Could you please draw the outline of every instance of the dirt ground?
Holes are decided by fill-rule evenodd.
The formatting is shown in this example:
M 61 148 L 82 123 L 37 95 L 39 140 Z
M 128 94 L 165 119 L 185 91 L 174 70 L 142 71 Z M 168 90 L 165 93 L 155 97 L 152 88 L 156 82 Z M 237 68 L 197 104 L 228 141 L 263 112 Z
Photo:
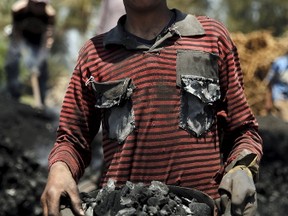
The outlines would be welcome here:
M 0 95 L 0 199 L 0 216 L 41 215 L 42 211 L 40 205 L 39 199 L 44 187 L 47 174 L 47 157 L 55 139 L 55 134 L 58 122 L 58 116 L 57 112 L 49 110 L 44 112 L 14 101 L 4 95 Z M 288 151 L 288 137 L 287 133 L 288 125 L 273 116 L 259 117 L 260 131 L 264 141 L 264 157 L 262 161 L 260 176 L 260 180 L 257 184 L 258 194 L 258 215 L 265 216 L 271 216 L 286 215 L 286 211 L 288 204 L 288 160 L 286 155 Z

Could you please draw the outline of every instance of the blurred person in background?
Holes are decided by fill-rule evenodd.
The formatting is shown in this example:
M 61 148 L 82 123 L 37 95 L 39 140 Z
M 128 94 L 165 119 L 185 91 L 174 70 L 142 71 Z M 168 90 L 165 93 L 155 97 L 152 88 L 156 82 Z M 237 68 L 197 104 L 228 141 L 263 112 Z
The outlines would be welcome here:
M 266 98 L 266 109 L 268 113 L 272 112 L 274 107 L 276 109 L 276 113 L 275 114 L 284 121 L 288 123 L 288 51 L 285 55 L 281 56 L 280 56 L 274 60 L 270 69 L 267 75 L 266 79 L 268 86 L 268 88 Z
M 43 105 L 45 104 L 45 98 L 48 78 L 49 78 L 48 64 L 47 59 L 54 40 L 53 35 L 55 23 L 55 9 L 49 4 L 49 0 L 19 0 L 12 5 L 12 31 L 10 37 L 10 41 L 5 64 L 5 68 L 7 79 L 7 89 L 12 97 L 18 100 L 21 96 L 23 88 L 23 85 L 19 79 L 21 58 L 23 59 L 24 64 L 31 73 L 36 73 L 38 81 L 40 98 Z
M 44 215 L 59 215 L 61 196 L 66 196 L 75 215 L 84 215 L 77 185 L 91 161 L 91 144 L 102 123 L 104 168 L 99 180 L 99 188 L 105 186 L 110 179 L 115 179 L 117 186 L 123 185 L 127 182 L 150 184 L 153 179 L 166 184 L 195 189 L 207 194 L 214 199 L 219 211 L 219 215 L 240 215 L 251 216 L 256 214 L 257 202 L 255 182 L 257 179 L 262 152 L 262 140 L 258 132 L 258 123 L 251 110 L 244 93 L 243 74 L 237 49 L 228 31 L 223 24 L 209 17 L 186 14 L 176 9 L 169 9 L 166 0 L 123 0 L 127 14 L 120 18 L 116 27 L 105 33 L 89 39 L 81 49 L 63 102 L 55 144 L 49 155 L 49 175 L 41 199 Z
M 120 17 L 125 14 L 125 10 L 123 2 L 123 0 L 103 0 L 101 1 L 100 10 L 100 18 L 98 27 L 96 31 L 97 34 L 101 34 L 110 30 L 117 25 L 117 22 Z

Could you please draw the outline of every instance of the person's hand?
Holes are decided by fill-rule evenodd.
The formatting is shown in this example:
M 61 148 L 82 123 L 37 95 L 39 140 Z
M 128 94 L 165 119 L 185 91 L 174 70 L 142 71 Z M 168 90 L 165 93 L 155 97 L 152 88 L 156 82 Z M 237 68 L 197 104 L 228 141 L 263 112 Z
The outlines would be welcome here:
M 77 185 L 69 169 L 65 163 L 61 162 L 58 162 L 51 166 L 46 186 L 42 194 L 41 198 L 41 202 L 43 210 L 43 216 L 60 216 L 60 200 L 62 196 L 67 197 L 71 202 L 71 209 L 75 215 L 84 216 L 84 212 L 81 205 L 81 201 Z
M 245 166 L 237 166 L 232 169 L 226 174 L 224 176 L 220 184 L 219 188 L 220 198 L 216 202 L 217 207 L 219 211 L 221 216 L 229 216 L 233 215 L 238 216 L 242 215 L 247 216 L 252 216 L 256 214 L 257 207 L 256 188 L 253 179 L 251 171 Z

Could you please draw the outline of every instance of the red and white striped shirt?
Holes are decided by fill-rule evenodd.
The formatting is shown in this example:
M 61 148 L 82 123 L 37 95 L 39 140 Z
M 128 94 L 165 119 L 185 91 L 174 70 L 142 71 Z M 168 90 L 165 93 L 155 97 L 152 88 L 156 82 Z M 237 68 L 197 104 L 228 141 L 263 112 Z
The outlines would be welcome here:
M 103 125 L 103 148 L 105 168 L 100 184 L 105 184 L 110 177 L 116 180 L 118 184 L 123 184 L 127 181 L 149 183 L 154 179 L 168 184 L 199 189 L 214 198 L 218 197 L 217 186 L 213 178 L 221 168 L 220 135 L 225 134 L 231 141 L 222 144 L 222 149 L 229 149 L 227 165 L 245 149 L 255 153 L 260 160 L 262 153 L 262 141 L 257 132 L 257 123 L 248 105 L 244 94 L 242 73 L 236 48 L 224 26 L 220 23 L 207 17 L 198 17 L 187 15 L 175 9 L 176 21 L 172 26 L 163 32 L 152 47 L 139 42 L 124 31 L 121 23 L 107 34 L 98 35 L 87 42 L 82 48 L 63 103 L 56 143 L 49 157 L 49 166 L 58 161 L 67 163 L 75 179 L 79 179 L 91 160 L 91 142 L 98 131 L 101 121 Z

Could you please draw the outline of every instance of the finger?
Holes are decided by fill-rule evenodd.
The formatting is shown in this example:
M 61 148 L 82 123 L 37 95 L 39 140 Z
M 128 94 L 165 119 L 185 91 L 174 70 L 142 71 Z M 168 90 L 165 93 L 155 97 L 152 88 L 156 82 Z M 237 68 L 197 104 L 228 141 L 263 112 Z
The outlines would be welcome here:
M 78 190 L 77 189 L 75 194 L 75 192 L 72 192 L 68 195 L 70 195 L 71 202 L 71 206 L 73 211 L 76 215 L 83 216 L 85 215 L 84 211 L 82 207 L 82 202 L 80 198 Z
M 60 211 L 59 207 L 60 201 L 60 195 L 58 196 L 51 196 L 49 197 L 48 195 L 47 203 L 48 211 L 48 215 L 51 216 L 60 216 Z
M 43 216 L 48 216 L 48 209 L 46 201 L 46 199 L 43 195 L 41 198 L 41 204 L 43 212 Z

